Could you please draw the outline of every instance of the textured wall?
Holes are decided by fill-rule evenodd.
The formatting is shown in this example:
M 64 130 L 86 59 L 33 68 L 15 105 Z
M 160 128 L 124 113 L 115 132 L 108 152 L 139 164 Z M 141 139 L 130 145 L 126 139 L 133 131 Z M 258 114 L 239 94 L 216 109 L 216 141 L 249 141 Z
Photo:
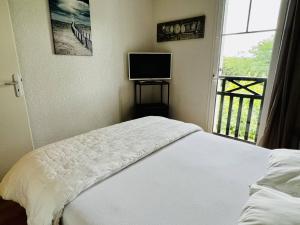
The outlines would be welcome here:
M 126 63 L 127 51 L 151 50 L 153 46 L 153 31 L 152 0 L 90 0 L 91 6 L 91 13 L 92 33 L 94 56 L 90 57 L 70 56 L 59 56 L 53 54 L 52 37 L 48 7 L 48 0 L 9 0 L 21 70 L 23 76 L 29 115 L 35 147 L 40 146 L 87 131 L 115 123 L 127 118 L 133 103 L 133 83 L 128 81 Z
M 210 92 L 212 77 L 213 46 L 215 38 L 217 11 L 217 0 L 153 0 L 153 8 L 155 25 L 154 29 L 156 29 L 156 24 L 160 22 L 165 22 L 171 20 L 181 19 L 201 15 L 206 15 L 206 21 L 205 38 L 192 40 L 159 43 L 155 43 L 156 50 L 161 50 L 173 52 L 173 75 L 171 89 L 171 113 L 174 118 L 181 120 L 195 123 L 207 130 L 208 116 L 208 112 L 210 97 Z

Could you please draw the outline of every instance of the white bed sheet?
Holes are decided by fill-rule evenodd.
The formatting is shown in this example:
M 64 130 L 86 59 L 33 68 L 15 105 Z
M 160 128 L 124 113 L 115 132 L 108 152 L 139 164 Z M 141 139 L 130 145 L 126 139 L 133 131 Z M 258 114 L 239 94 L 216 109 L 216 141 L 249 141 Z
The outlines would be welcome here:
M 241 211 L 249 196 L 249 186 L 262 176 L 267 171 L 268 150 L 251 145 L 227 139 L 203 132 L 196 132 L 172 144 L 104 181 L 85 191 L 66 207 L 63 216 L 63 225 L 232 225 L 237 224 Z

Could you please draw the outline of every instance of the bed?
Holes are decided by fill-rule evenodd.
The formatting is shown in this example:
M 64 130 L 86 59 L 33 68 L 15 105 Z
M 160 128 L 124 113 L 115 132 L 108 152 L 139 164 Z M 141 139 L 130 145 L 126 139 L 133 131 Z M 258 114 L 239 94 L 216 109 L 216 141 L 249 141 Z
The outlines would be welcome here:
M 249 187 L 267 172 L 269 150 L 252 145 L 228 139 L 204 132 L 200 129 L 193 129 L 191 131 L 161 148 L 142 157 L 101 180 L 86 188 L 66 205 L 60 216 L 60 220 L 63 225 L 172 225 L 194 224 L 209 225 L 230 225 L 237 224 L 241 211 L 249 196 Z M 17 201 L 26 208 L 26 205 L 19 196 L 15 194 L 19 199 L 11 197 L 12 200 Z M 35 224 L 32 219 L 28 224 Z M 12 194 L 11 186 L 7 185 Z M 5 198 L 5 191 L 1 191 Z
M 268 150 L 252 145 L 231 140 L 201 131 L 187 136 L 164 148 L 158 152 L 140 161 L 123 171 L 85 191 L 65 208 L 63 216 L 63 225 L 181 225 L 186 224 L 193 225 L 230 225 L 237 224 L 241 211 L 249 196 L 249 185 L 253 183 L 264 174 L 267 169 Z

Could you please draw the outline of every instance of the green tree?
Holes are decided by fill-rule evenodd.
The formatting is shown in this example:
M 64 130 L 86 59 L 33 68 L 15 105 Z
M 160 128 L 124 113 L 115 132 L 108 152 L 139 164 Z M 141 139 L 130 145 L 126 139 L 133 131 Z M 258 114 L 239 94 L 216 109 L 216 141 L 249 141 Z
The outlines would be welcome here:
M 273 38 L 267 39 L 262 41 L 247 52 L 246 56 L 236 57 L 238 56 L 228 57 L 224 57 L 223 62 L 223 75 L 230 76 L 239 76 L 262 77 L 267 77 L 269 69 L 271 59 L 273 44 Z

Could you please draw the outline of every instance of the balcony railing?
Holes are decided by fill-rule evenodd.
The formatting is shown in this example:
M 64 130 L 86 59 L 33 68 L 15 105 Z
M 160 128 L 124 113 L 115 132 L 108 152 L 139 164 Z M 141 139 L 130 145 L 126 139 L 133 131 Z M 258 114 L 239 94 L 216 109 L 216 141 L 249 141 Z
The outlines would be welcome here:
M 219 80 L 215 113 L 214 133 L 236 139 L 253 143 L 256 143 L 257 139 L 258 131 L 262 109 L 266 86 L 267 80 L 266 78 L 245 77 L 238 77 L 220 76 Z

